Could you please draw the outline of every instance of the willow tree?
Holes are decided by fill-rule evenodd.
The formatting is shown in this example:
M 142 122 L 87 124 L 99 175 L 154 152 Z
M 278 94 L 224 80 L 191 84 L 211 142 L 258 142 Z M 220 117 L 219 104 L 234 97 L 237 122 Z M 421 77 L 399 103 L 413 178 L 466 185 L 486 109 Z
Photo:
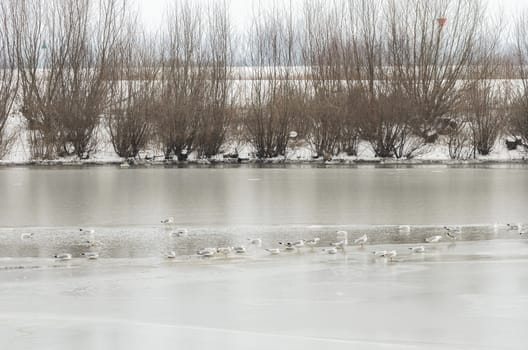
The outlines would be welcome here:
M 199 129 L 196 136 L 196 149 L 199 156 L 208 158 L 219 153 L 224 145 L 234 112 L 234 100 L 231 92 L 233 88 L 232 79 L 232 42 L 233 32 L 230 20 L 228 7 L 226 2 L 216 2 L 209 4 L 205 10 L 206 28 L 206 34 L 204 40 L 204 48 L 205 76 L 206 82 L 205 105 L 200 117 Z
M 309 79 L 305 79 L 306 89 L 306 108 L 302 111 L 309 125 L 308 139 L 316 154 L 330 157 L 344 151 L 355 154 L 358 137 L 357 129 L 351 121 L 355 121 L 347 109 L 347 86 L 342 83 L 344 59 L 343 54 L 345 19 L 342 3 L 331 6 L 321 1 L 311 1 L 305 3 L 302 25 L 302 56 L 305 66 L 309 67 Z
M 159 93 L 155 113 L 155 133 L 166 158 L 177 157 L 184 160 L 195 147 L 201 111 L 204 109 L 206 96 L 206 69 L 202 44 L 204 33 L 204 20 L 201 15 L 202 8 L 199 3 L 189 1 L 175 2 L 169 10 L 162 34 L 162 52 L 159 87 Z
M 461 118 L 466 118 L 472 142 L 473 158 L 478 154 L 483 155 L 489 155 L 493 149 L 500 135 L 505 131 L 504 124 L 506 120 L 507 108 L 511 94 L 511 82 L 493 79 L 500 70 L 502 62 L 499 52 L 502 32 L 502 21 L 495 22 L 483 16 L 477 36 L 478 41 L 474 49 L 473 65 L 469 67 L 461 102 Z
M 0 159 L 2 159 L 9 151 L 15 137 L 13 130 L 8 123 L 9 118 L 13 110 L 14 103 L 16 99 L 18 84 L 18 78 L 16 61 L 15 56 L 15 40 L 13 33 L 9 4 L 6 0 L 5 2 L 0 2 Z
M 22 113 L 26 120 L 30 135 L 30 143 L 33 157 L 44 158 L 53 158 L 57 156 L 75 155 L 86 158 L 96 147 L 96 130 L 100 121 L 100 117 L 108 106 L 108 89 L 110 82 L 108 78 L 108 68 L 117 40 L 121 32 L 124 9 L 127 1 L 111 0 L 48 0 L 21 0 L 14 3 L 12 7 L 14 28 L 17 45 L 17 62 L 19 68 L 23 102 Z
M 463 111 L 468 121 L 468 126 L 471 136 L 473 151 L 473 155 L 475 158 L 477 153 L 481 155 L 488 155 L 493 149 L 498 138 L 502 131 L 506 109 L 506 92 L 502 89 L 496 87 L 491 83 L 487 81 L 476 82 L 465 91 L 464 98 L 464 107 Z
M 343 47 L 344 55 L 344 74 L 348 93 L 362 113 L 358 118 L 360 136 L 369 143 L 377 157 L 401 157 L 403 153 L 409 156 L 409 152 L 404 152 L 403 149 L 409 135 L 407 129 L 409 114 L 408 108 L 412 106 L 392 80 L 387 66 L 388 46 L 387 23 L 384 19 L 385 9 L 385 2 L 381 2 L 365 0 L 349 0 L 347 4 L 347 44 Z
M 112 102 L 107 114 L 107 124 L 111 142 L 115 151 L 120 157 L 129 158 L 136 158 L 139 152 L 145 149 L 151 141 L 153 129 L 155 106 L 155 101 L 158 96 L 157 82 L 159 70 L 159 61 L 158 52 L 154 40 L 145 33 L 140 30 L 137 19 L 130 13 L 126 32 L 119 44 L 111 64 L 111 78 L 114 83 L 110 87 Z
M 514 96 L 511 106 L 509 125 L 509 133 L 517 140 L 528 150 L 528 13 L 524 13 L 518 18 L 515 29 L 516 48 L 515 53 L 516 63 L 518 67 L 521 83 Z
M 389 28 L 389 55 L 392 79 L 399 85 L 399 89 L 411 100 L 416 109 L 412 124 L 415 133 L 420 136 L 427 142 L 433 142 L 441 126 L 438 122 L 441 118 L 452 115 L 462 97 L 469 68 L 475 63 L 475 54 L 484 15 L 484 8 L 480 0 L 433 0 L 429 1 L 415 0 L 403 1 L 389 0 L 387 17 Z
M 300 92 L 297 83 L 293 78 L 295 76 L 294 65 L 296 58 L 297 37 L 292 19 L 292 8 L 287 9 L 274 6 L 272 8 L 261 12 L 254 16 L 248 41 L 249 64 L 252 69 L 252 78 L 247 95 L 244 117 L 244 125 L 248 140 L 255 149 L 258 158 L 265 158 L 281 156 L 285 154 L 288 143 L 290 130 L 299 111 Z

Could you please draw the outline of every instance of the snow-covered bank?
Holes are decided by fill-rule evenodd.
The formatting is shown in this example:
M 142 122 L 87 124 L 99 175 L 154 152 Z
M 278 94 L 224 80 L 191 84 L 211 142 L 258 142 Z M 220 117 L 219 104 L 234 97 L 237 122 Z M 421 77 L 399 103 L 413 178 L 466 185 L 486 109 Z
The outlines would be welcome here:
M 344 153 L 328 158 L 318 157 L 310 143 L 303 139 L 291 140 L 286 151 L 286 156 L 264 159 L 257 159 L 256 151 L 249 143 L 237 141 L 226 144 L 223 148 L 224 152 L 207 159 L 199 158 L 197 152 L 191 152 L 188 156 L 186 161 L 166 160 L 161 150 L 151 149 L 141 152 L 137 160 L 127 160 L 117 155 L 113 148 L 108 131 L 105 127 L 99 127 L 97 134 L 97 149 L 91 154 L 89 159 L 80 159 L 75 156 L 46 160 L 32 159 L 28 137 L 21 116 L 12 116 L 8 125 L 7 132 L 17 134 L 16 140 L 5 158 L 0 160 L 0 166 L 27 165 L 55 166 L 68 165 L 117 165 L 127 162 L 131 165 L 157 165 L 162 166 L 174 164 L 182 165 L 189 164 L 207 165 L 248 163 L 263 164 L 314 164 L 345 165 L 369 163 L 392 164 L 471 164 L 494 163 L 510 163 L 528 162 L 528 149 L 518 145 L 516 150 L 508 150 L 506 143 L 508 136 L 502 136 L 498 138 L 490 154 L 486 156 L 475 154 L 468 148 L 464 150 L 465 158 L 461 159 L 451 159 L 446 141 L 440 138 L 433 144 L 427 144 L 417 151 L 411 159 L 382 158 L 376 157 L 373 149 L 367 141 L 359 141 L 357 155 L 351 156 Z
M 528 152 L 521 149 L 521 146 L 516 150 L 508 150 L 505 144 L 505 139 L 500 139 L 496 144 L 492 152 L 486 156 L 478 155 L 474 158 L 462 159 L 450 159 L 447 146 L 439 144 L 429 146 L 427 150 L 413 158 L 409 159 L 384 158 L 376 157 L 371 147 L 365 142 L 360 142 L 357 156 L 350 156 L 343 153 L 326 160 L 322 157 L 318 157 L 307 145 L 288 150 L 286 156 L 263 159 L 257 159 L 250 145 L 241 146 L 237 153 L 228 152 L 206 159 L 198 158 L 196 152 L 192 152 L 185 161 L 171 160 L 165 160 L 163 154 L 150 151 L 142 153 L 139 159 L 129 160 L 120 157 L 110 148 L 106 147 L 96 152 L 88 159 L 80 159 L 74 156 L 66 158 L 60 158 L 52 160 L 37 160 L 31 159 L 26 148 L 18 141 L 6 158 L 0 161 L 0 166 L 34 165 L 41 166 L 118 165 L 125 163 L 134 166 L 200 165 L 207 166 L 237 164 L 255 164 L 280 165 L 289 164 L 338 165 L 371 164 L 444 164 L 451 165 L 502 163 L 528 163 Z

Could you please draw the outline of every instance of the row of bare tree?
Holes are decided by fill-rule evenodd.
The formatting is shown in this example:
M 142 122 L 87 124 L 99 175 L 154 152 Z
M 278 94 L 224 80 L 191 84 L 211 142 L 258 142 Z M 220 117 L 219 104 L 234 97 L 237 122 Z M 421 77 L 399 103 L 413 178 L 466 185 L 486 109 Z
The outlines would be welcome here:
M 233 109 L 230 96 L 231 31 L 226 4 L 199 4 L 189 1 L 175 3 L 167 15 L 166 25 L 158 35 L 149 35 L 142 29 L 129 1 L 117 0 L 6 0 L 1 3 L 2 35 L 2 62 L 4 67 L 1 91 L 3 109 L 0 120 L 0 131 L 6 129 L 7 119 L 16 103 L 25 123 L 25 127 L 33 158 L 51 159 L 71 155 L 86 159 L 95 150 L 103 132 L 108 131 L 114 149 L 121 157 L 136 157 L 139 151 L 153 144 L 168 156 L 174 155 L 181 156 L 185 151 L 196 150 L 203 156 L 211 156 L 218 153 L 223 144 Z M 0 150 L 7 150 L 13 136 L 0 132 Z
M 161 150 L 165 157 L 183 159 L 193 150 L 203 157 L 210 157 L 221 152 L 228 143 L 247 142 L 253 146 L 259 159 L 284 155 L 294 136 L 312 147 L 316 154 L 328 159 L 342 152 L 356 154 L 360 139 L 368 142 L 378 157 L 412 158 L 435 143 L 444 142 L 452 158 L 466 158 L 489 154 L 501 134 L 511 136 L 518 144 L 528 148 L 528 19 L 521 16 L 515 29 L 514 41 L 510 48 L 501 21 L 491 17 L 480 0 L 338 0 L 334 1 L 310 0 L 257 9 L 247 33 L 235 35 L 227 2 L 182 0 L 171 3 L 162 28 L 155 34 L 144 29 L 129 0 L 5 0 L 0 2 L 0 156 L 4 157 L 17 134 L 29 142 L 32 158 L 51 159 L 71 155 L 90 157 L 107 133 L 117 155 L 136 158 L 142 149 Z M 9 127 L 9 118 L 17 113 L 25 124 L 19 129 Z M 234 62 L 243 62 L 247 73 L 242 77 Z M 507 70 L 517 79 L 498 79 Z

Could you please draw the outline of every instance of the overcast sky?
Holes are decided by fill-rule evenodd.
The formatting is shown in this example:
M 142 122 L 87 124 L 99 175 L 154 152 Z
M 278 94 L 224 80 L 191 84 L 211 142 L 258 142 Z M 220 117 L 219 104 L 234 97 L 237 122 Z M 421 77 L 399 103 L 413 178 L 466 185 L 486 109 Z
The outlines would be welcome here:
M 139 4 L 143 19 L 150 26 L 156 27 L 161 21 L 164 11 L 164 10 L 169 2 L 179 0 L 136 0 Z M 274 1 L 272 0 L 229 0 L 233 22 L 238 27 L 242 26 L 247 23 L 252 14 L 253 10 L 252 10 L 259 1 L 263 4 L 270 3 Z M 507 21 L 513 16 L 528 8 L 528 0 L 488 0 L 490 10 L 504 12 Z M 293 2 L 300 2 L 303 0 L 293 0 Z M 277 3 L 282 2 L 279 0 L 273 0 Z M 290 0 L 284 0 L 286 3 Z

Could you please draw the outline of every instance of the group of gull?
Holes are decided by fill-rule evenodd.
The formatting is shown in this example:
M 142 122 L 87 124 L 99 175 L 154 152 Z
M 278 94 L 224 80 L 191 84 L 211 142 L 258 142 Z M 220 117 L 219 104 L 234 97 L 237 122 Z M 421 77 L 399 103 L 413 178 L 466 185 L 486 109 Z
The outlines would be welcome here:
M 81 245 L 91 248 L 104 245 L 101 241 L 95 240 L 95 229 L 86 229 L 80 228 L 79 230 L 82 235 L 86 236 L 86 239 L 82 241 Z M 97 260 L 99 257 L 99 253 L 94 251 L 87 251 L 80 253 L 81 257 L 83 257 L 89 260 Z M 64 261 L 73 259 L 71 253 L 60 253 L 53 256 L 55 257 L 53 258 Z
M 316 237 L 309 239 L 303 239 L 292 241 L 280 241 L 276 243 L 279 247 L 263 249 L 271 255 L 278 255 L 285 251 L 298 251 L 303 248 L 308 247 L 313 251 L 320 241 L 320 237 Z M 245 245 L 234 246 L 208 247 L 199 249 L 196 253 L 197 256 L 207 258 L 218 256 L 227 256 L 231 254 L 244 254 L 249 250 Z M 323 248 L 322 251 L 332 255 L 341 251 L 345 252 L 346 248 L 349 244 L 347 231 L 341 230 L 335 232 L 338 240 L 330 243 L 330 247 Z M 454 240 L 461 234 L 462 230 L 461 226 L 443 226 L 444 232 L 449 239 Z M 391 260 L 398 255 L 396 250 L 378 250 L 372 251 L 373 257 L 386 258 Z M 353 244 L 362 248 L 367 244 L 368 238 L 367 234 L 364 234 L 353 240 Z M 425 243 L 438 243 L 445 237 L 442 235 L 433 235 L 425 238 Z M 184 228 L 180 228 L 174 231 L 170 231 L 172 236 L 183 237 L 188 235 L 188 230 Z M 249 246 L 262 247 L 262 238 L 247 238 Z M 412 254 L 426 253 L 423 245 L 413 246 L 408 248 Z M 521 235 L 524 234 L 521 224 L 506 224 L 507 230 L 517 230 Z M 411 228 L 409 225 L 402 225 L 398 228 L 400 234 L 410 234 Z M 169 251 L 164 255 L 169 259 L 173 259 L 177 257 L 176 251 Z M 160 222 L 171 227 L 174 223 L 174 219 L 171 217 Z
M 271 255 L 278 255 L 285 251 L 297 251 L 306 247 L 314 250 L 321 240 L 318 236 L 310 239 L 303 239 L 292 241 L 281 241 L 277 242 L 278 247 L 263 249 Z M 243 245 L 237 246 L 209 247 L 199 249 L 196 253 L 197 256 L 205 258 L 217 256 L 227 256 L 231 254 L 245 254 L 249 250 Z M 329 245 L 321 250 L 330 255 L 336 254 L 340 251 L 345 252 L 346 248 L 349 244 L 347 231 L 336 231 L 337 240 Z M 161 223 L 170 229 L 170 235 L 174 237 L 187 237 L 189 234 L 188 229 L 184 228 L 172 229 L 174 222 L 174 218 L 170 217 L 161 221 Z M 95 235 L 95 229 L 79 229 L 79 231 L 88 238 L 81 243 L 90 248 L 103 245 L 103 243 L 94 239 Z M 462 230 L 460 226 L 443 226 L 444 233 L 450 240 L 455 240 Z M 376 250 L 371 253 L 377 258 L 386 258 L 391 260 L 398 255 L 397 250 Z M 368 238 L 367 233 L 353 240 L 353 244 L 362 248 L 367 244 Z M 522 224 L 506 224 L 506 229 L 512 231 L 518 231 L 520 235 L 527 234 L 523 229 Z M 79 254 L 83 257 L 90 260 L 95 260 L 99 258 L 99 253 L 91 250 Z M 445 237 L 439 234 L 426 237 L 424 243 L 438 243 Z M 248 246 L 257 247 L 262 247 L 262 238 L 247 238 Z M 426 249 L 423 245 L 416 245 L 408 248 L 412 254 L 424 253 Z M 72 253 L 60 253 L 53 256 L 59 260 L 72 260 Z M 401 225 L 398 229 L 400 234 L 409 234 L 411 230 L 410 225 Z M 164 254 L 166 258 L 173 259 L 177 257 L 176 251 L 169 251 Z M 20 235 L 22 240 L 33 239 L 34 233 L 24 233 Z
M 309 239 L 303 239 L 292 241 L 280 241 L 276 243 L 279 247 L 263 249 L 271 255 L 278 255 L 285 251 L 298 251 L 303 248 L 307 247 L 313 250 L 320 242 L 320 237 L 316 237 Z M 209 247 L 200 249 L 195 253 L 201 257 L 226 256 L 232 253 L 235 254 L 243 254 L 247 253 L 248 249 L 245 245 L 241 245 L 237 246 Z M 337 236 L 341 238 L 340 240 L 332 243 L 330 248 L 322 249 L 329 254 L 336 254 L 340 249 L 344 250 L 348 244 L 347 233 L 346 231 L 337 231 Z M 249 246 L 260 248 L 262 245 L 262 238 L 248 238 L 247 241 Z M 362 246 L 369 240 L 366 234 L 354 240 L 354 244 Z M 166 253 L 167 258 L 175 258 L 177 254 L 173 251 Z M 176 232 L 179 232 L 183 229 L 180 229 Z

